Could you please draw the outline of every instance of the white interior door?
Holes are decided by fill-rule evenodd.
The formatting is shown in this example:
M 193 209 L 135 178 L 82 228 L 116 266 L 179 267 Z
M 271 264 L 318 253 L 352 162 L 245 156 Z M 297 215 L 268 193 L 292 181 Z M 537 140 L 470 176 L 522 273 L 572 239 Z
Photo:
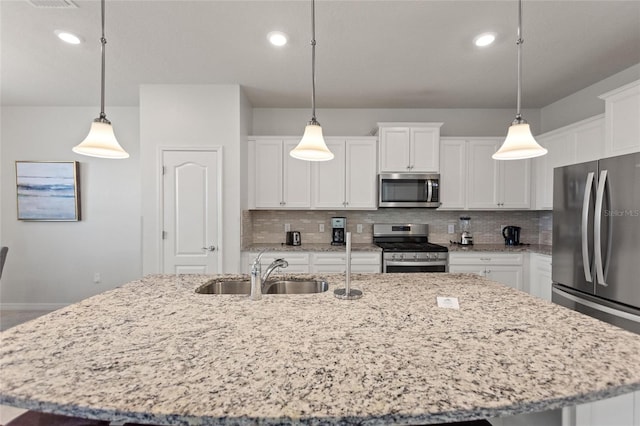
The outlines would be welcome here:
M 164 150 L 162 154 L 163 170 L 163 229 L 162 252 L 164 273 L 188 274 L 192 273 L 213 274 L 218 273 L 221 264 L 220 241 L 220 202 L 221 192 L 219 188 L 221 167 L 220 162 L 221 153 L 216 150 Z

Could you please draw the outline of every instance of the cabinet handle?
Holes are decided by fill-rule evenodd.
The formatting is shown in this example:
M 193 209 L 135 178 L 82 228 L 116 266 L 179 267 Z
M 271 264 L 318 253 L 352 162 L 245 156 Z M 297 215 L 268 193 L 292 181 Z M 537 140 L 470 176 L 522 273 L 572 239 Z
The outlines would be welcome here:
M 280 204 L 282 206 L 284 206 L 286 203 L 283 201 L 281 201 Z
M 480 260 L 483 261 L 491 261 L 491 258 L 481 257 L 480 256 Z

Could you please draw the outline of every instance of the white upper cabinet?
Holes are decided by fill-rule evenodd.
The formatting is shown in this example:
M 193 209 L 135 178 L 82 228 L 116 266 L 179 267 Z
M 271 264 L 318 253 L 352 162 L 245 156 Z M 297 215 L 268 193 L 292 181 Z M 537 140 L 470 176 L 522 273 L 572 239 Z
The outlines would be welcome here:
M 627 154 L 640 151 L 640 80 L 639 80 L 604 94 L 599 97 L 605 101 L 605 118 L 606 122 L 605 126 L 606 132 L 605 157 Z
M 380 140 L 380 172 L 439 172 L 439 162 L 440 128 L 443 123 L 378 123 Z
M 497 139 L 477 139 L 470 141 L 467 147 L 468 157 L 467 202 L 467 207 L 471 209 L 495 209 L 500 208 L 499 190 L 499 162 L 490 157 L 498 150 L 500 143 Z M 443 186 L 442 192 L 447 191 Z
M 474 138 L 470 139 L 454 138 L 442 138 L 441 145 L 441 182 L 442 204 L 441 209 L 529 209 L 531 205 L 531 160 L 523 160 L 499 161 L 491 159 L 492 154 L 496 152 L 504 138 Z
M 445 189 L 440 192 L 441 205 L 440 209 L 464 209 L 466 205 L 467 167 L 467 156 L 466 152 L 467 142 L 463 139 L 447 139 L 443 138 L 441 141 L 440 154 L 440 186 Z
M 268 138 L 254 138 L 249 141 L 249 166 L 253 173 L 253 191 L 249 191 L 253 196 L 255 208 L 309 208 L 311 204 L 310 186 L 311 172 L 310 162 L 295 159 L 288 154 L 297 144 L 299 140 L 295 139 Z
M 537 142 L 548 150 L 548 154 L 534 159 L 535 181 L 535 196 L 534 208 L 538 210 L 552 210 L 553 176 L 554 168 L 583 162 L 596 160 L 604 156 L 604 115 L 599 115 L 588 119 L 536 136 Z
M 377 141 L 375 137 L 352 138 L 326 138 L 327 147 L 335 154 L 334 159 L 326 162 L 317 162 L 312 165 L 313 173 L 312 207 L 319 209 L 377 209 L 377 193 L 376 189 L 377 169 Z

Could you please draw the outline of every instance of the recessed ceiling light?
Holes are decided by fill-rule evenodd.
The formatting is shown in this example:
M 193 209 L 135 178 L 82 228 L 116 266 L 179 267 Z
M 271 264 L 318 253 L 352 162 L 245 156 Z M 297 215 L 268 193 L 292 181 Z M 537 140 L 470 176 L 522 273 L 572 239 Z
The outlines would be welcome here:
M 287 35 L 285 33 L 278 31 L 273 31 L 268 33 L 267 37 L 269 41 L 272 45 L 280 47 L 280 46 L 284 46 L 287 43 L 288 39 Z
M 67 43 L 77 45 L 83 42 L 82 38 L 74 34 L 67 31 L 60 30 L 56 30 L 55 33 L 59 39 Z
M 496 34 L 494 33 L 484 33 L 479 35 L 474 38 L 474 44 L 479 47 L 485 47 L 490 45 L 494 42 L 496 38 Z

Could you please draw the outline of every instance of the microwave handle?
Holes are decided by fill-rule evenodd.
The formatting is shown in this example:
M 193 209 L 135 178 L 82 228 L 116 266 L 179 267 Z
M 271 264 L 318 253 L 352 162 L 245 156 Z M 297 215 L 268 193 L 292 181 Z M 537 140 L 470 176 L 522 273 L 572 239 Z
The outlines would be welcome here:
M 433 196 L 433 183 L 432 179 L 427 179 L 427 202 L 432 202 Z

